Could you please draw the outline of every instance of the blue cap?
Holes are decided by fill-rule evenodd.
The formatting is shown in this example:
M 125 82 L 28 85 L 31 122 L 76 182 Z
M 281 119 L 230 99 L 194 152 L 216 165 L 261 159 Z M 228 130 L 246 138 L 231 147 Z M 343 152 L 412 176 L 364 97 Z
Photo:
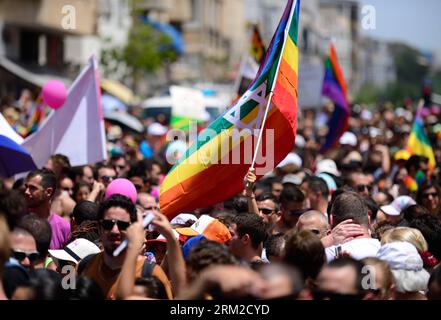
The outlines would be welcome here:
M 184 259 L 187 261 L 192 249 L 193 248 L 199 244 L 202 239 L 208 239 L 203 235 L 198 235 L 191 238 L 186 241 L 182 248 Z

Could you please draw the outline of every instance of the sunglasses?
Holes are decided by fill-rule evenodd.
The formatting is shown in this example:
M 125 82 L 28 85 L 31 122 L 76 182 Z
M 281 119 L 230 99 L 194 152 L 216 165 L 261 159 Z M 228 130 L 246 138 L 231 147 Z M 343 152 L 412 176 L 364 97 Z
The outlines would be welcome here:
M 372 187 L 370 185 L 366 185 L 360 184 L 362 185 L 357 185 L 356 189 L 357 189 L 358 192 L 362 192 L 366 189 L 370 192 L 372 191 Z
M 116 176 L 102 176 L 101 179 L 105 182 L 107 182 L 112 181 L 116 179 Z
M 265 208 L 262 208 L 258 210 L 263 213 L 265 215 L 269 215 L 273 213 L 274 211 L 275 210 Z
M 39 259 L 40 256 L 38 252 L 26 252 L 17 250 L 13 250 L 12 252 L 12 256 L 17 260 L 21 262 L 22 261 L 27 257 L 28 258 L 30 262 L 34 262 Z
M 125 231 L 130 225 L 132 223 L 128 222 L 114 219 L 105 219 L 101 221 L 101 225 L 103 228 L 103 229 L 108 231 L 112 230 L 115 224 L 117 225 L 119 230 L 121 231 Z
M 438 196 L 438 193 L 434 192 L 430 193 L 428 193 L 422 194 L 422 198 L 427 199 L 431 196 L 434 198 Z

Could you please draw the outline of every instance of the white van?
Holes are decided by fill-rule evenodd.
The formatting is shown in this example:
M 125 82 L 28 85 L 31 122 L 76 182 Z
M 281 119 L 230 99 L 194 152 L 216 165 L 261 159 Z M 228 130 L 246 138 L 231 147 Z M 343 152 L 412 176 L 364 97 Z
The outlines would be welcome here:
M 172 106 L 172 101 L 171 96 L 161 96 L 159 97 L 153 97 L 145 100 L 142 104 L 143 111 L 142 114 L 143 119 L 151 117 L 155 118 L 162 113 L 166 118 L 168 124 L 171 118 Z M 230 101 L 224 98 L 216 96 L 204 96 L 205 105 L 205 109 L 210 116 L 211 121 L 215 120 L 218 116 L 226 110 L 229 106 Z

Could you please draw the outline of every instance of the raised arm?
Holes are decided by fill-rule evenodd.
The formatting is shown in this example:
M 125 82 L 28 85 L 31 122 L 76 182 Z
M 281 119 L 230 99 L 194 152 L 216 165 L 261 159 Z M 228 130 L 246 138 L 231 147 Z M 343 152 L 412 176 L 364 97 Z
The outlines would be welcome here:
M 105 189 L 105 186 L 101 183 L 97 181 L 94 181 L 93 185 L 92 190 L 87 199 L 87 200 L 92 202 L 96 202 L 96 200 L 100 198 L 100 197 L 103 193 Z
M 165 257 L 163 266 L 166 266 L 164 270 L 167 270 L 169 275 L 172 286 L 173 291 L 175 296 L 179 294 L 185 288 L 186 284 L 186 267 L 185 262 L 180 245 L 173 232 L 172 226 L 170 224 L 167 218 L 161 213 L 155 211 L 155 219 L 151 222 L 161 234 L 166 238 L 167 242 L 167 253 Z
M 252 168 L 251 167 L 244 178 L 245 192 L 246 198 L 247 196 L 248 210 L 251 214 L 252 213 L 258 214 L 259 210 L 257 204 L 253 190 L 256 179 L 256 175 L 254 173 L 254 169 Z

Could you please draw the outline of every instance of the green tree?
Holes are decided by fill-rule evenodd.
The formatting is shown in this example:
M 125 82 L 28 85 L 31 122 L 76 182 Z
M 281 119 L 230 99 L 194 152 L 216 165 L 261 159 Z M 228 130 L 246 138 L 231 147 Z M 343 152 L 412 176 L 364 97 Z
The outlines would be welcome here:
M 397 79 L 395 83 L 391 83 L 385 88 L 377 89 L 372 85 L 366 85 L 361 88 L 357 95 L 356 102 L 361 103 L 374 103 L 388 101 L 392 102 L 396 104 L 401 104 L 404 98 L 409 97 L 413 99 L 421 98 L 423 81 L 428 76 L 430 71 L 428 63 L 418 50 L 402 43 L 395 43 L 391 45 L 390 49 L 394 58 Z
M 168 69 L 169 65 L 176 60 L 178 56 L 171 46 L 172 41 L 169 36 L 156 29 L 142 21 L 142 17 L 147 14 L 140 5 L 142 1 L 136 0 L 132 0 L 132 26 L 129 32 L 128 40 L 126 46 L 122 48 L 113 48 L 103 51 L 101 57 L 101 62 L 105 69 L 105 73 L 110 74 L 124 65 L 126 72 L 126 76 L 132 77 L 134 84 L 140 79 L 148 74 L 152 74 L 165 67 Z
M 381 96 L 381 90 L 371 84 L 366 84 L 361 87 L 355 99 L 355 102 L 359 104 L 370 104 L 375 102 L 379 100 Z

